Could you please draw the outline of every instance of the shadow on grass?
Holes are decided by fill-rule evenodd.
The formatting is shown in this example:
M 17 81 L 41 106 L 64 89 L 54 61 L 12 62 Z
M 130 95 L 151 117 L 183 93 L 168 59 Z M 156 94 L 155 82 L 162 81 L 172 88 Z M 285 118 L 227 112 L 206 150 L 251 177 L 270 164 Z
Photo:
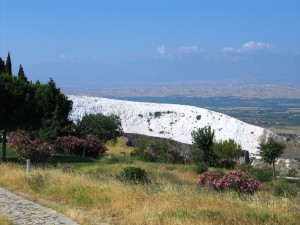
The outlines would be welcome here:
M 92 158 L 84 158 L 77 156 L 65 155 L 61 155 L 59 154 L 55 156 L 55 162 L 58 163 L 89 163 L 94 162 L 96 161 Z
M 64 164 L 88 164 L 93 163 L 96 161 L 92 158 L 84 158 L 76 156 L 64 155 L 56 155 L 55 158 L 55 166 L 57 163 Z M 14 156 L 8 156 L 6 162 L 8 162 L 18 164 L 23 164 L 25 163 L 19 160 Z M 34 163 L 33 165 L 35 165 Z

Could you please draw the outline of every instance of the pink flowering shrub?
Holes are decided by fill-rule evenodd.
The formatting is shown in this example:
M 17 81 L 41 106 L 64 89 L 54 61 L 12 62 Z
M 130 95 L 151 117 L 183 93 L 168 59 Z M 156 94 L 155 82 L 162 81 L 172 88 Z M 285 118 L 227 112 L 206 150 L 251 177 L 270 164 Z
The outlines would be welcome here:
M 199 175 L 197 184 L 200 185 L 213 186 L 213 182 L 220 179 L 221 177 L 222 179 L 222 174 L 217 172 L 218 173 L 213 173 L 206 171 L 208 172 L 205 172 Z
M 73 136 L 69 135 L 69 136 L 58 137 L 56 141 L 56 150 L 58 153 L 74 155 L 80 155 L 80 151 L 82 155 L 83 144 L 84 140 L 80 138 Z
M 232 190 L 236 191 L 240 193 L 252 194 L 258 190 L 259 185 L 259 181 L 254 179 L 249 173 L 238 170 L 235 170 L 226 175 L 222 176 L 220 173 L 216 173 L 206 172 L 199 175 L 197 183 L 198 185 L 209 186 L 213 187 L 215 190 L 222 191 L 227 191 Z
M 91 135 L 88 135 L 84 138 L 80 138 L 73 136 L 70 135 L 68 136 L 59 137 L 56 142 L 56 147 L 59 152 L 66 154 L 82 156 L 83 155 L 83 151 L 85 151 L 85 156 L 89 157 L 98 158 L 102 156 L 107 150 L 107 149 L 103 142 L 95 136 Z
M 14 149 L 17 159 L 24 162 L 27 160 L 25 159 L 30 159 L 32 163 L 40 164 L 44 166 L 47 164 L 51 164 L 54 162 L 54 158 L 55 152 L 54 147 L 47 142 L 41 142 L 40 140 L 36 139 L 32 140 L 29 135 L 29 134 L 24 131 L 20 130 L 15 131 L 17 132 L 13 132 L 9 133 L 8 138 L 8 143 L 10 147 Z
M 85 146 L 83 146 L 88 156 L 90 156 L 94 158 L 98 158 L 102 156 L 107 150 L 106 146 L 105 145 L 100 139 L 93 135 L 87 135 L 84 140 L 85 140 L 84 145 Z

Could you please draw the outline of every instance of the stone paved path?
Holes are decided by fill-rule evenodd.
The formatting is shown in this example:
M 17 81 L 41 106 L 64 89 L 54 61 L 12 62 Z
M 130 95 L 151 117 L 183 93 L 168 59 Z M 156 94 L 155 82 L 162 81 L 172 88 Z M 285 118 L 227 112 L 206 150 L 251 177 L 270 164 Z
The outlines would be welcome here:
M 21 197 L 14 194 L 0 187 L 0 209 L 1 213 L 8 217 L 13 223 L 13 225 L 78 225 L 78 224 L 65 216 L 45 207 L 41 206 Z

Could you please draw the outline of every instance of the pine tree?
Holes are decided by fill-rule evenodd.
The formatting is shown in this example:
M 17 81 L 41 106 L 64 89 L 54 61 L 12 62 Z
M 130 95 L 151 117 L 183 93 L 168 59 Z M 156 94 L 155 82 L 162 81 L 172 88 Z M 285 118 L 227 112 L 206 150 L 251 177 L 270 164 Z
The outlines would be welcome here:
M 5 63 L 0 56 L 0 74 L 4 73 L 5 71 Z
M 12 75 L 12 67 L 11 63 L 10 52 L 8 52 L 8 54 L 5 66 L 5 73 L 8 73 L 6 74 Z
M 23 81 L 28 82 L 27 77 L 26 77 L 22 66 L 21 63 L 19 68 L 18 75 L 18 79 Z

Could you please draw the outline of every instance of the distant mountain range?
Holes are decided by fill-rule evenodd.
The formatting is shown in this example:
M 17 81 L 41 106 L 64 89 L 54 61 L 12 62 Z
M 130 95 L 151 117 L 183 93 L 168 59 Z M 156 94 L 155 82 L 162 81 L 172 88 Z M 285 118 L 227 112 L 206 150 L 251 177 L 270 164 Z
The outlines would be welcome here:
M 242 98 L 300 98 L 300 86 L 292 84 L 250 84 L 231 82 L 207 82 L 176 83 L 167 84 L 161 83 L 123 83 L 111 85 L 99 85 L 95 83 L 89 85 L 75 84 L 61 87 L 65 93 L 73 95 L 83 95 L 103 97 L 145 97 L 158 97 L 175 96 L 173 95 L 188 97 L 202 97 L 200 98 L 215 97 L 228 96 Z
M 258 147 L 260 142 L 276 135 L 267 129 L 252 125 L 246 123 L 224 114 L 219 113 L 198 107 L 182 105 L 135 102 L 95 97 L 79 96 L 68 95 L 68 98 L 73 101 L 73 108 L 70 114 L 70 119 L 74 121 L 80 119 L 85 115 L 89 114 L 102 113 L 106 115 L 110 115 L 115 114 L 121 118 L 123 130 L 127 133 L 143 134 L 149 136 L 165 138 L 174 140 L 183 143 L 192 144 L 191 132 L 199 128 L 210 125 L 215 132 L 215 137 L 217 141 L 230 139 L 234 139 L 237 143 L 241 144 L 242 148 L 250 152 L 254 156 L 258 151 Z

